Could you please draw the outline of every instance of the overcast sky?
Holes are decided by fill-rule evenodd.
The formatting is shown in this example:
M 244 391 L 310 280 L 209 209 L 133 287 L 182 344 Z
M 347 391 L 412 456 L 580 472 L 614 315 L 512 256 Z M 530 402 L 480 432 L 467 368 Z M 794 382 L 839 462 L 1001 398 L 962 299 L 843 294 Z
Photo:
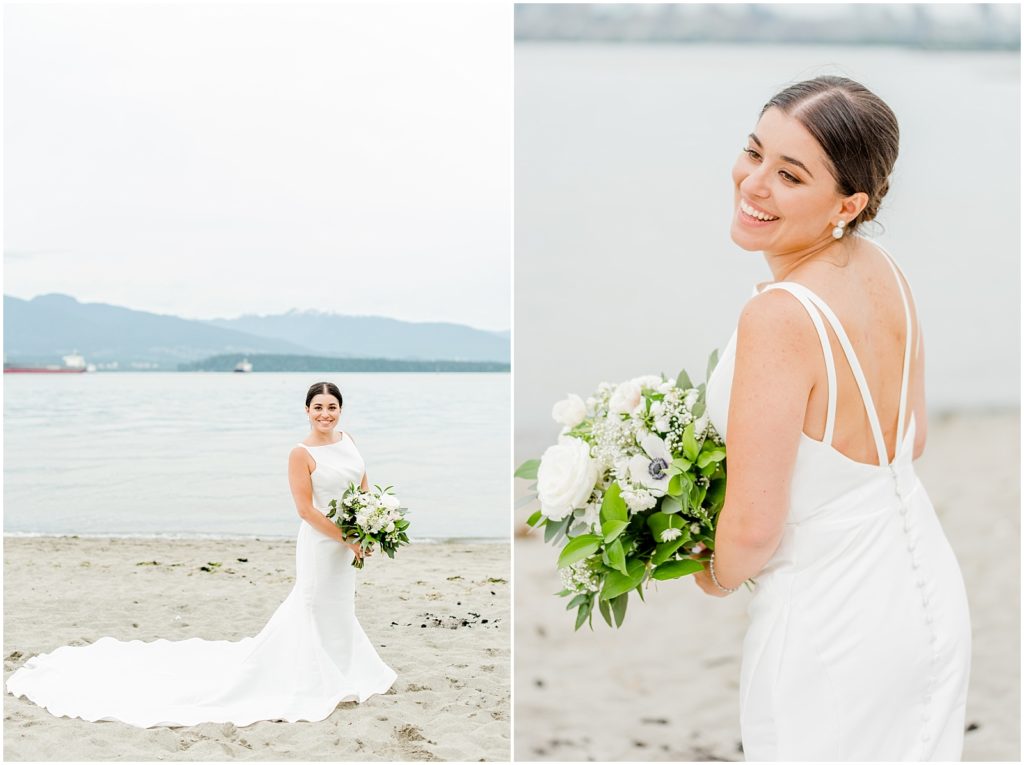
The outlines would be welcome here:
M 493 330 L 510 326 L 512 8 L 504 5 L 97 5 L 6 5 L 4 23 L 4 293 L 26 298 L 49 292 L 197 319 L 302 309 L 381 315 L 416 321 L 453 321 Z

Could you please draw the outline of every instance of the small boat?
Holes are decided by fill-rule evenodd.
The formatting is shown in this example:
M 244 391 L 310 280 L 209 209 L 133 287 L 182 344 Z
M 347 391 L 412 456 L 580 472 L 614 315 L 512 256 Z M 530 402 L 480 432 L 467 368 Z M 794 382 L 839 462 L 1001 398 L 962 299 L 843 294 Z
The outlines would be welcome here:
M 253 371 L 253 366 L 251 362 L 249 362 L 247 358 L 243 358 L 243 359 L 235 365 L 233 371 L 237 373 L 249 373 Z
M 4 362 L 4 373 L 66 374 L 77 374 L 95 370 L 94 365 L 87 365 L 83 356 L 75 352 L 62 357 L 65 366 L 54 365 L 38 366 L 23 366 L 12 363 Z

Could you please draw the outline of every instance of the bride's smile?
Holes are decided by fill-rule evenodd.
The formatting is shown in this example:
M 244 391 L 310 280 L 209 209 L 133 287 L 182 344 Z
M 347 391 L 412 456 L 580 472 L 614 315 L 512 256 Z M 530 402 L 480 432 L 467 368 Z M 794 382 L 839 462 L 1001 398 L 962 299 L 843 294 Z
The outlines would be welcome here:
M 840 220 L 848 224 L 863 208 L 866 195 L 860 194 L 845 196 L 838 190 L 834 170 L 817 141 L 801 121 L 777 108 L 769 108 L 762 116 L 747 140 L 732 170 L 734 189 L 734 215 L 730 233 L 734 242 L 747 251 L 762 251 L 769 256 L 785 256 L 781 260 L 793 262 L 833 244 L 832 231 Z
M 333 396 L 326 394 L 317 394 L 311 401 L 307 409 L 311 427 L 315 433 L 326 437 L 327 441 L 333 441 L 333 431 L 337 425 L 341 409 L 337 401 Z

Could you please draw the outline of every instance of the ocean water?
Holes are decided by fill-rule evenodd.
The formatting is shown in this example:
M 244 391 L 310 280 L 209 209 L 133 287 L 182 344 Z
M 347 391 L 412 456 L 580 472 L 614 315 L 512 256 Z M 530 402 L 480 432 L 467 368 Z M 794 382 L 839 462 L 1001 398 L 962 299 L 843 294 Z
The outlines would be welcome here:
M 309 432 L 303 401 L 308 386 L 320 378 L 303 373 L 206 374 L 201 373 L 98 373 L 75 375 L 4 375 L 4 533 L 294 537 L 300 524 L 288 486 L 287 465 L 289 450 Z M 350 374 L 327 377 L 339 385 L 345 399 L 340 428 L 351 433 L 366 462 L 370 483 L 393 484 L 409 513 L 414 539 L 464 538 L 508 539 L 509 532 L 510 461 L 510 376 L 506 374 Z
M 708 352 L 725 346 L 754 284 L 771 278 L 761 254 L 742 251 L 728 237 L 733 200 L 731 168 L 766 99 L 790 82 L 834 72 L 861 80 L 891 105 L 901 124 L 901 151 L 877 227 L 864 229 L 892 253 L 911 280 L 925 341 L 929 406 L 933 411 L 1020 407 L 1020 56 L 1009 52 L 935 52 L 879 47 L 518 43 L 515 52 L 515 418 L 517 459 L 536 456 L 558 433 L 550 417 L 551 405 L 571 391 L 586 396 L 603 380 L 614 382 L 648 372 L 675 376 L 681 367 L 703 380 Z

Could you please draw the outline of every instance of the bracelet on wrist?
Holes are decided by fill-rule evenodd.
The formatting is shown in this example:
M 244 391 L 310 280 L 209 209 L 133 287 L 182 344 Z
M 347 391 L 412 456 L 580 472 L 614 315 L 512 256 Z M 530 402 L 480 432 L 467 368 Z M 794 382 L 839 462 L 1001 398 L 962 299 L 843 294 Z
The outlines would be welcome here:
M 715 554 L 712 550 L 709 563 L 709 573 L 714 584 L 721 590 L 728 593 L 734 593 L 739 587 L 729 588 L 725 587 L 719 582 L 715 572 L 714 563 Z

